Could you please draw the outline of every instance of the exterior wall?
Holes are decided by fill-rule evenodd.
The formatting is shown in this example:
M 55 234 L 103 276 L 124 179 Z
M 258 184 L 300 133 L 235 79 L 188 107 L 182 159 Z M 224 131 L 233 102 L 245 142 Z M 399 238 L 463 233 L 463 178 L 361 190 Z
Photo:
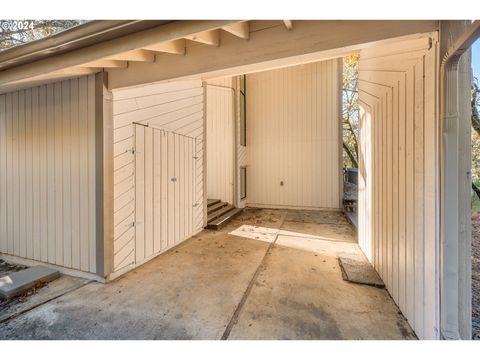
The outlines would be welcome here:
M 384 281 L 389 292 L 420 339 L 438 338 L 438 278 L 437 274 L 438 232 L 438 140 L 437 96 L 438 82 L 438 50 L 436 34 L 432 33 L 423 38 L 362 51 L 359 69 L 360 135 L 359 181 L 359 245 Z
M 341 91 L 340 86 L 341 62 L 337 59 L 247 75 L 247 188 L 247 205 L 265 207 L 318 208 L 340 209 L 341 204 L 341 188 L 340 184 L 342 169 L 341 150 L 341 116 L 340 111 Z M 279 185 L 282 180 L 285 186 Z
M 96 181 L 95 76 L 91 75 L 0 95 L 0 253 L 61 266 L 67 268 L 93 273 L 97 272 L 96 255 Z
M 235 115 L 234 110 L 235 98 L 235 94 L 233 86 L 233 78 L 223 78 L 225 79 L 211 80 L 207 81 L 205 89 L 206 93 L 206 128 L 207 150 L 207 197 L 213 199 L 219 199 L 234 204 L 234 148 L 235 144 L 234 137 Z
M 134 122 L 195 138 L 195 171 L 196 183 L 194 229 L 199 232 L 204 226 L 203 156 L 204 150 L 204 101 L 202 84 L 200 80 L 192 80 L 158 84 L 151 84 L 128 89 L 113 91 L 114 143 L 114 272 L 133 264 L 134 239 L 133 232 L 129 227 L 134 223 L 135 215 L 134 154 L 131 150 L 134 146 Z

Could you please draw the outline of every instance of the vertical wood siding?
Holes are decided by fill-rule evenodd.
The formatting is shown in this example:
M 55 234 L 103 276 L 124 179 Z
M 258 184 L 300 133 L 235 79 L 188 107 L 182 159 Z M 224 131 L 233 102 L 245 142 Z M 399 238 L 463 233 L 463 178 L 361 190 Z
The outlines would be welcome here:
M 234 91 L 232 87 L 232 78 L 213 81 L 208 81 L 206 87 L 206 127 L 207 151 L 207 192 L 208 198 L 221 200 L 232 204 L 234 195 Z
M 91 75 L 0 95 L 0 252 L 6 254 L 43 262 L 92 273 L 96 273 L 95 145 L 95 76 Z
M 135 262 L 140 263 L 178 244 L 193 235 L 195 231 L 194 226 L 195 180 L 195 139 L 170 132 L 140 125 L 135 125 L 136 152 L 135 197 L 136 207 L 135 246 Z
M 437 313 L 438 309 L 436 264 L 437 240 L 437 163 L 438 145 L 436 141 L 438 133 L 437 124 L 437 82 L 438 64 L 436 39 L 432 45 L 428 37 L 362 51 L 359 69 L 360 133 L 359 185 L 359 244 L 384 281 L 389 292 L 420 339 L 437 338 Z
M 135 191 L 134 164 L 135 156 L 132 150 L 134 146 L 134 122 L 182 135 L 195 139 L 195 182 L 196 186 L 195 201 L 196 205 L 193 216 L 195 232 L 203 228 L 203 144 L 204 131 L 203 126 L 203 88 L 200 80 L 182 81 L 159 84 L 151 84 L 123 90 L 117 90 L 113 92 L 114 130 L 114 272 L 132 264 L 136 260 L 133 252 L 135 247 L 133 225 L 135 217 Z
M 247 75 L 247 204 L 253 206 L 275 206 L 299 208 L 340 208 L 340 180 L 342 171 L 341 152 L 341 143 L 340 84 L 339 80 L 341 63 L 337 59 L 310 64 Z M 284 181 L 284 186 L 280 186 L 280 181 Z

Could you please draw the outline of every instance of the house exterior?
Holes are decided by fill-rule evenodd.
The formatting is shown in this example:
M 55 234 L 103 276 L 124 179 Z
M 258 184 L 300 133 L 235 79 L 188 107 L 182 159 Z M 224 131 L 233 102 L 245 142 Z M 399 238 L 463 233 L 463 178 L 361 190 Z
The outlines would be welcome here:
M 200 232 L 207 223 L 207 198 L 218 198 L 237 206 L 307 209 L 342 209 L 341 56 L 359 52 L 360 145 L 358 238 L 360 247 L 385 282 L 388 291 L 421 339 L 471 338 L 469 189 L 470 183 L 469 116 L 470 56 L 467 48 L 479 33 L 477 21 L 412 21 L 95 21 L 43 40 L 0 52 L 0 257 L 24 263 L 47 263 L 68 273 L 108 282 Z

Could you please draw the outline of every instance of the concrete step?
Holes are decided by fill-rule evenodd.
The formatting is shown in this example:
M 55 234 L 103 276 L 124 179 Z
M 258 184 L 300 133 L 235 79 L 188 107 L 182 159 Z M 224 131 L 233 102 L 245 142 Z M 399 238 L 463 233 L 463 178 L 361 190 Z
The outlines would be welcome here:
M 223 227 L 224 226 L 243 210 L 243 209 L 231 207 L 233 208 L 226 213 L 216 219 L 209 222 L 208 223 L 206 228 L 209 229 L 217 230 Z
M 56 279 L 60 276 L 59 272 L 45 266 L 38 265 L 16 272 L 14 272 L 0 278 L 0 298 L 11 298 L 22 294 L 27 291 L 39 282 L 49 282 Z
M 214 220 L 223 215 L 232 209 L 234 209 L 235 208 L 231 205 L 227 205 L 212 213 L 208 215 L 207 220 L 207 224 Z
M 207 212 L 209 215 L 214 212 L 222 208 L 223 207 L 228 205 L 228 203 L 224 202 L 220 202 L 215 204 L 214 204 L 207 207 Z
M 221 200 L 217 199 L 207 199 L 207 207 L 212 206 L 210 205 L 214 205 L 221 202 Z

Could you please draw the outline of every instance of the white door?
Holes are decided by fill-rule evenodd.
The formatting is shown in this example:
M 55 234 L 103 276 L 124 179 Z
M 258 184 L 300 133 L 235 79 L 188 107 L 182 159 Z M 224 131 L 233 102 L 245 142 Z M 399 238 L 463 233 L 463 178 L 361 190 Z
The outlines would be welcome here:
M 135 251 L 135 263 L 140 263 L 176 245 L 192 236 L 194 232 L 195 156 L 195 140 L 189 137 L 146 126 L 135 124 Z

